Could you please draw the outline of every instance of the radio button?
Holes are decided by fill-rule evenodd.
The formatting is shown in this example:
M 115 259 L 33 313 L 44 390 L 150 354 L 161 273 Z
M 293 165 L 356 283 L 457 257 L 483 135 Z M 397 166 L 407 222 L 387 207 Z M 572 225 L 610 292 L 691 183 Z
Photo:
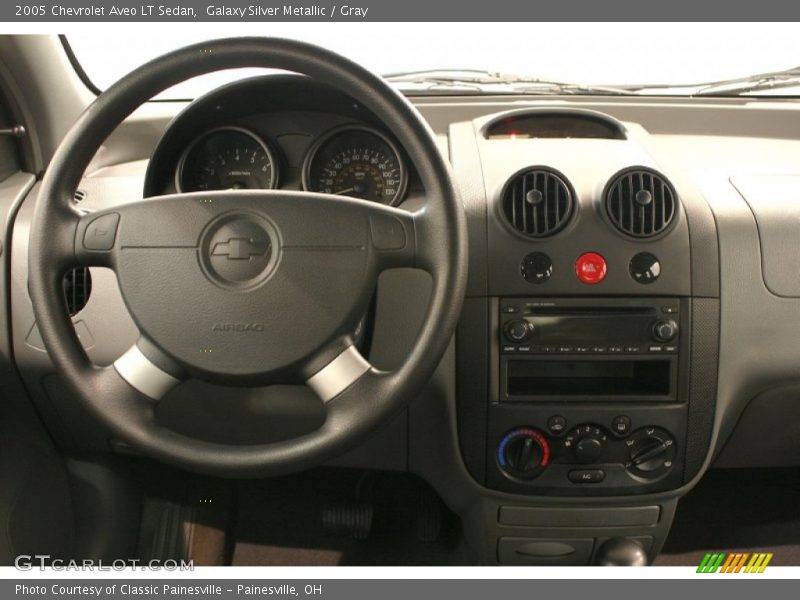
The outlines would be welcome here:
M 561 353 L 572 353 L 574 350 L 574 348 L 570 346 L 560 346 L 562 347 L 558 347 L 558 352 Z
M 607 347 L 595 346 L 593 347 L 592 348 L 592 352 L 597 353 L 603 353 L 607 352 Z
M 529 353 L 532 351 L 532 347 L 528 345 L 524 346 L 520 346 L 518 347 L 518 351 L 522 353 Z
M 619 346 L 612 346 L 607 350 L 612 353 L 619 353 L 623 352 L 623 347 Z
M 677 346 L 665 346 L 664 349 L 665 353 L 666 352 L 672 353 L 677 352 L 678 348 Z
M 586 353 L 590 351 L 590 348 L 586 346 L 577 346 L 575 349 L 576 352 L 581 353 Z
M 640 347 L 636 346 L 629 346 L 624 349 L 628 353 L 637 353 L 640 351 Z
M 517 313 L 519 309 L 515 306 L 506 306 L 502 308 L 502 312 L 506 314 L 515 314 Z
M 581 255 L 577 260 L 575 264 L 575 271 L 579 280 L 585 284 L 590 285 L 594 285 L 599 283 L 605 279 L 607 272 L 607 263 L 602 255 L 592 252 L 588 252 Z
M 661 346 L 650 346 L 648 349 L 649 352 L 656 353 L 661 352 L 665 349 Z
M 517 347 L 512 345 L 504 345 L 502 348 L 502 352 L 505 353 L 514 353 L 517 351 Z

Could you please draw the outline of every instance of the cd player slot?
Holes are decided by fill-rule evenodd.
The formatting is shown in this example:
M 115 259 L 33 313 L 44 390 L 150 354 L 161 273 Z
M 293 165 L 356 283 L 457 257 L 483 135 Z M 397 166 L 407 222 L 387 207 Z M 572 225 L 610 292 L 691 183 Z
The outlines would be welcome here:
M 617 316 L 621 315 L 630 316 L 644 316 L 657 314 L 656 308 L 650 307 L 643 307 L 639 306 L 625 307 L 603 306 L 533 306 L 527 305 L 523 314 L 530 316 Z

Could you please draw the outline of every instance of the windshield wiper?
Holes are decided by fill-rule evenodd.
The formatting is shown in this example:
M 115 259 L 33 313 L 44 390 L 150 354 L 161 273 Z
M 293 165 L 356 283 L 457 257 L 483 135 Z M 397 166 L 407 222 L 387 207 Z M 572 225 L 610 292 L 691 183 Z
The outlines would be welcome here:
M 785 70 L 761 73 L 746 77 L 712 82 L 695 86 L 700 88 L 692 95 L 739 95 L 753 92 L 792 87 L 800 87 L 800 66 Z
M 469 69 L 434 69 L 430 70 L 402 72 L 384 75 L 384 79 L 392 83 L 410 84 L 412 92 L 416 88 L 421 91 L 461 90 L 475 90 L 486 93 L 553 94 L 601 95 L 629 95 L 635 93 L 626 87 L 608 86 L 594 86 L 550 80 L 522 75 L 495 73 L 488 71 Z M 407 85 L 403 90 L 409 90 Z

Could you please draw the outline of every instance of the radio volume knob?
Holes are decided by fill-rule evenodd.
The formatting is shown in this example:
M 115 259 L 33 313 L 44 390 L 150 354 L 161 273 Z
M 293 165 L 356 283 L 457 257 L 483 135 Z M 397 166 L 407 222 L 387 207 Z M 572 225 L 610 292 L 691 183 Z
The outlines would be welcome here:
M 663 320 L 659 320 L 654 323 L 652 327 L 652 335 L 655 340 L 663 343 L 671 341 L 678 334 L 678 325 L 673 319 L 665 319 Z
M 534 325 L 523 319 L 514 319 L 506 324 L 504 329 L 506 337 L 511 341 L 517 343 L 527 341 L 532 336 L 534 329 Z

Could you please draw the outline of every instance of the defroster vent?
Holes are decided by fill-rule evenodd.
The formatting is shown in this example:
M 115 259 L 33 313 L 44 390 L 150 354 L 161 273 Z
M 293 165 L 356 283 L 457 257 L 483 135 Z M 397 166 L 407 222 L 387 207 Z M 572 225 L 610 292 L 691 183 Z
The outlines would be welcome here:
M 554 234 L 566 225 L 573 211 L 574 197 L 571 187 L 563 176 L 553 170 L 544 168 L 534 168 L 516 174 L 505 186 L 502 198 L 502 207 L 504 215 L 510 225 L 522 234 L 534 238 L 543 238 Z
M 672 186 L 662 175 L 650 169 L 636 168 L 621 173 L 613 178 L 606 189 L 605 204 L 608 216 L 614 226 L 623 233 L 638 238 L 647 238 L 655 236 L 667 229 L 677 215 L 677 195 Z

